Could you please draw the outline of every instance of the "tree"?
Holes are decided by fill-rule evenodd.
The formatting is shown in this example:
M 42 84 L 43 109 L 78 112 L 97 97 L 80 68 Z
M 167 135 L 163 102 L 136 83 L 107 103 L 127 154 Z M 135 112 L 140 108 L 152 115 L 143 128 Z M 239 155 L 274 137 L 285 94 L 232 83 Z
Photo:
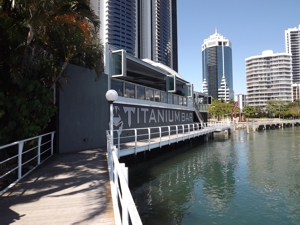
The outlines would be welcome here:
M 89 6 L 89 1 L 81 0 L 76 1 L 58 0 L 49 1 L 41 0 L 34 0 L 30 1 L 22 0 L 17 1 L 5 0 L 0 0 L 0 49 L 0 141 L 0 145 L 25 138 L 37 135 L 46 128 L 49 122 L 55 113 L 56 107 L 53 103 L 53 89 L 59 82 L 59 78 L 64 76 L 64 71 L 68 63 L 73 63 L 80 66 L 95 70 L 98 76 L 103 72 L 103 48 L 98 37 L 98 31 L 100 23 L 96 16 Z
M 209 105 L 209 113 L 212 115 L 217 116 L 219 122 L 220 119 L 223 115 L 231 113 L 233 108 L 233 104 L 227 103 L 223 101 L 225 100 L 219 100 L 213 99 L 212 103 L 213 104 Z
M 292 116 L 293 117 L 299 117 L 300 115 L 300 100 L 296 100 L 296 101 L 288 103 L 287 108 L 288 115 Z
M 252 118 L 251 117 L 253 118 L 256 112 L 255 107 L 247 105 L 243 108 L 243 112 L 244 111 L 246 117 Z
M 280 118 L 281 111 L 282 112 L 287 110 L 287 106 L 285 102 L 283 100 L 279 99 L 272 99 L 267 101 L 267 105 L 266 107 L 268 111 L 275 114 L 275 115 L 279 115 Z

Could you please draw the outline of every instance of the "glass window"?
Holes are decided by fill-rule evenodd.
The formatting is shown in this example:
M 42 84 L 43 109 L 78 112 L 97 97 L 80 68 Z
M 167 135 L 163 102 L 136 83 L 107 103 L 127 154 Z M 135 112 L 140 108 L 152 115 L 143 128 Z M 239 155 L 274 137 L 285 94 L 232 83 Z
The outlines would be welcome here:
M 176 76 L 174 75 L 168 75 L 167 78 L 166 83 L 166 87 L 168 92 L 176 92 Z
M 140 99 L 145 100 L 145 87 L 139 86 L 137 86 L 137 99 Z
M 161 92 L 161 102 L 166 103 L 168 103 L 167 93 L 165 92 Z
M 183 97 L 183 105 L 185 105 L 186 107 L 187 103 L 187 97 Z
M 179 96 L 179 105 L 183 105 L 183 97 L 181 96 Z
M 116 91 L 118 94 L 118 96 L 123 96 L 123 82 L 117 80 L 113 80 L 112 78 L 111 83 L 111 89 L 117 90 Z
M 168 102 L 169 104 L 173 104 L 173 95 L 169 93 L 168 96 Z
M 159 90 L 155 90 L 155 96 L 154 94 L 155 98 L 155 102 L 160 102 L 161 100 L 160 92 L 161 93 Z
M 149 88 L 146 88 L 146 100 L 148 100 L 153 101 L 154 99 L 154 90 Z
M 117 50 L 112 52 L 112 76 L 116 77 L 121 76 L 126 76 L 126 51 L 122 49 L 123 50 Z
M 135 85 L 129 83 L 125 83 L 125 96 L 123 97 L 134 98 L 135 98 Z
M 174 96 L 174 104 L 177 105 L 179 104 L 179 96 L 175 95 Z

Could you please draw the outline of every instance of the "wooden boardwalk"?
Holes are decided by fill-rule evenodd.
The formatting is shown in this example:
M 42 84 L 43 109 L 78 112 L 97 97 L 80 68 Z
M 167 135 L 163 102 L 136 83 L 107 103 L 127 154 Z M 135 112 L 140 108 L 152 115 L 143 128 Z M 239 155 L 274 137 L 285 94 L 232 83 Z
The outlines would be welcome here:
M 54 155 L 34 171 L 22 180 L 14 187 L 0 197 L 0 224 L 4 225 L 8 224 L 37 225 L 57 224 L 66 225 L 70 224 L 74 225 L 87 224 L 101 224 L 110 225 L 114 224 L 114 218 L 109 177 L 107 168 L 106 149 L 98 149 L 69 154 Z

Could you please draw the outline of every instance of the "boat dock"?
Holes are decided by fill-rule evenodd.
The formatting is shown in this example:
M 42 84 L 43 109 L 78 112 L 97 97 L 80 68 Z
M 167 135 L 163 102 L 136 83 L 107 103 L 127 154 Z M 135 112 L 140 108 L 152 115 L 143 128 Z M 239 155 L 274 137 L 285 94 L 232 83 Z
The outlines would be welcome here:
M 297 120 L 270 120 L 256 121 L 252 121 L 240 123 L 236 124 L 235 122 L 233 125 L 233 131 L 240 128 L 247 129 L 248 132 L 251 131 L 255 132 L 256 131 L 266 130 L 280 128 L 292 127 L 296 126 L 300 126 L 300 119 L 295 119 Z

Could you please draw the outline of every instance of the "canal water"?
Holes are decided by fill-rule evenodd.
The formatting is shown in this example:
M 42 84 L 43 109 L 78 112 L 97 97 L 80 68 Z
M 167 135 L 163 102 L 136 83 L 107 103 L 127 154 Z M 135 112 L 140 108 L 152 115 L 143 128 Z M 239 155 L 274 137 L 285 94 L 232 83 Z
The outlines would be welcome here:
M 281 129 L 276 129 L 247 134 L 245 130 L 233 131 L 230 136 L 220 135 L 195 147 L 186 146 L 155 158 L 129 167 L 129 184 L 135 202 L 144 225 L 150 225 L 161 224 L 165 225 L 172 224 L 196 225 L 213 224 L 231 225 L 252 224 L 270 225 L 279 224 L 300 224 L 300 126 Z

